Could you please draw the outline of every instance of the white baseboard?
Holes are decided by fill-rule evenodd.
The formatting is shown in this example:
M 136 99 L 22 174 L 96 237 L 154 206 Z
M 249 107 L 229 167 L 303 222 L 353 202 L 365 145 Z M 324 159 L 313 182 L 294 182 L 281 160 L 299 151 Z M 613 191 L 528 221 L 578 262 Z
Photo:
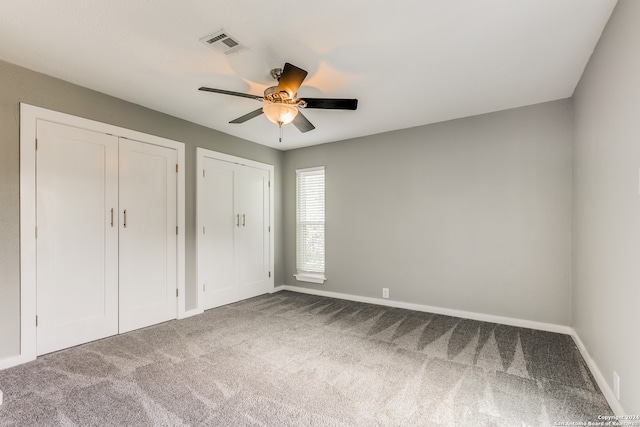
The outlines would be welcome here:
M 178 318 L 179 320 L 194 316 L 200 314 L 202 314 L 204 311 L 200 309 L 194 309 L 183 312 Z
M 28 357 L 24 355 L 15 356 L 1 359 L 0 360 L 0 370 L 2 370 L 16 366 L 35 360 L 35 357 Z
M 397 301 L 388 299 L 365 297 L 354 295 L 299 287 L 286 285 L 281 285 L 279 290 L 285 290 L 302 293 L 360 302 L 424 312 L 446 315 L 456 317 L 513 326 L 571 335 L 573 330 L 568 326 L 554 324 L 520 319 L 465 311 Z
M 586 347 L 575 330 L 571 327 L 571 334 L 576 344 L 601 390 L 613 412 L 618 416 L 624 416 L 626 414 L 611 388 L 597 365 L 590 355 L 586 348 Z
M 439 314 L 475 320 L 508 325 L 571 335 L 613 412 L 618 416 L 622 416 L 626 414 L 599 368 L 588 352 L 584 344 L 575 330 L 568 326 L 545 323 L 506 317 L 430 306 L 378 298 L 366 297 L 348 294 L 311 289 L 286 285 L 274 287 L 270 294 L 285 290 L 301 293 L 359 302 L 374 304 L 385 306 Z M 0 370 L 19 365 L 34 360 L 23 356 L 0 359 Z M 184 313 L 182 319 L 203 313 L 203 310 L 194 309 Z M 2 393 L 0 389 L 0 406 L 2 403 Z
M 365 297 L 353 295 L 285 285 L 276 288 L 273 292 L 283 290 L 353 301 L 407 309 L 446 315 L 481 321 L 558 333 L 566 334 L 572 337 L 611 408 L 617 417 L 626 415 L 622 407 L 595 362 L 591 357 L 576 331 L 568 326 L 519 319 L 485 314 L 437 307 L 378 298 Z
M 268 292 L 271 294 L 284 290 L 285 290 L 285 286 L 283 285 L 279 285 L 281 286 L 274 287 L 272 291 Z

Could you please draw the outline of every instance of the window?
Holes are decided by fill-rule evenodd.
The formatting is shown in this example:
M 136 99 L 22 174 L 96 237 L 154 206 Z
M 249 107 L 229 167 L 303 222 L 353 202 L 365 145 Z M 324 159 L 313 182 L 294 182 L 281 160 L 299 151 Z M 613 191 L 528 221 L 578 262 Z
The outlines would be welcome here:
M 324 275 L 325 271 L 325 180 L 324 167 L 311 168 L 296 170 L 297 180 L 296 193 L 296 260 L 297 272 L 295 276 L 298 281 L 317 283 L 323 283 L 326 279 Z

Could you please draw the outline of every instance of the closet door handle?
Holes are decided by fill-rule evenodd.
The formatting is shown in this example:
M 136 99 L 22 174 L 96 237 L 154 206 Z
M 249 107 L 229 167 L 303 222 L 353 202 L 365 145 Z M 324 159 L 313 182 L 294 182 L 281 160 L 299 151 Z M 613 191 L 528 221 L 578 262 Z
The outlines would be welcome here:
M 112 228 L 114 225 L 114 210 L 115 209 L 111 208 L 111 219 L 110 224 Z
M 243 224 L 242 224 L 244 228 L 246 225 L 246 217 L 245 219 L 246 215 L 244 214 L 242 215 L 243 219 Z
M 239 219 L 240 215 L 241 214 L 237 214 L 236 217 L 237 220 L 236 224 L 238 228 L 240 225 Z
M 123 215 L 124 213 L 124 218 L 123 227 L 126 228 L 127 226 L 127 211 L 125 208 Z

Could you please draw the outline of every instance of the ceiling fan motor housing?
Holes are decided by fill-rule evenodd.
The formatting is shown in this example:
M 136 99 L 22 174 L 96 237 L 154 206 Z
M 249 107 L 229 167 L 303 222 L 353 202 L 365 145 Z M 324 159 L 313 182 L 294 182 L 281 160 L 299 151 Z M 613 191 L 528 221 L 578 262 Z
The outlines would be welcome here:
M 277 86 L 273 86 L 268 88 L 264 90 L 264 98 L 266 102 L 273 103 L 284 103 L 288 104 L 302 107 L 301 102 L 305 102 L 295 98 L 296 93 L 292 99 L 286 91 L 277 92 Z

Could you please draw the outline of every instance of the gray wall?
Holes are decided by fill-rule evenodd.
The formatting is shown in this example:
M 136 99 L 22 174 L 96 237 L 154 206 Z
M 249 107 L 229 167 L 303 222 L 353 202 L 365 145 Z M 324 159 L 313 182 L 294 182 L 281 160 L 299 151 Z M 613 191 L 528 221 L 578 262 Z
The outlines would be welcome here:
M 570 323 L 572 124 L 571 101 L 563 100 L 549 103 L 285 152 L 283 174 L 284 181 L 285 263 L 284 284 L 369 297 L 381 297 L 382 287 L 389 287 L 391 299 L 448 308 L 564 325 Z M 326 281 L 324 285 L 313 285 L 295 281 L 295 169 L 326 165 Z
M 195 285 L 195 148 L 202 147 L 275 165 L 275 253 L 275 279 L 277 284 L 283 280 L 282 241 L 281 236 L 282 224 L 281 205 L 281 173 L 282 152 L 237 138 L 170 116 L 7 63 L 0 61 L 0 359 L 19 354 L 19 324 L 20 320 L 19 277 L 19 103 L 22 102 L 183 142 L 186 146 L 186 274 L 188 308 L 194 307 Z
M 627 414 L 640 414 L 640 306 L 640 195 L 639 183 L 640 149 L 640 0 L 620 0 L 589 63 L 574 95 L 575 114 L 574 121 L 574 214 L 573 325 L 606 380 L 611 386 L 614 369 L 620 376 L 621 404 Z

